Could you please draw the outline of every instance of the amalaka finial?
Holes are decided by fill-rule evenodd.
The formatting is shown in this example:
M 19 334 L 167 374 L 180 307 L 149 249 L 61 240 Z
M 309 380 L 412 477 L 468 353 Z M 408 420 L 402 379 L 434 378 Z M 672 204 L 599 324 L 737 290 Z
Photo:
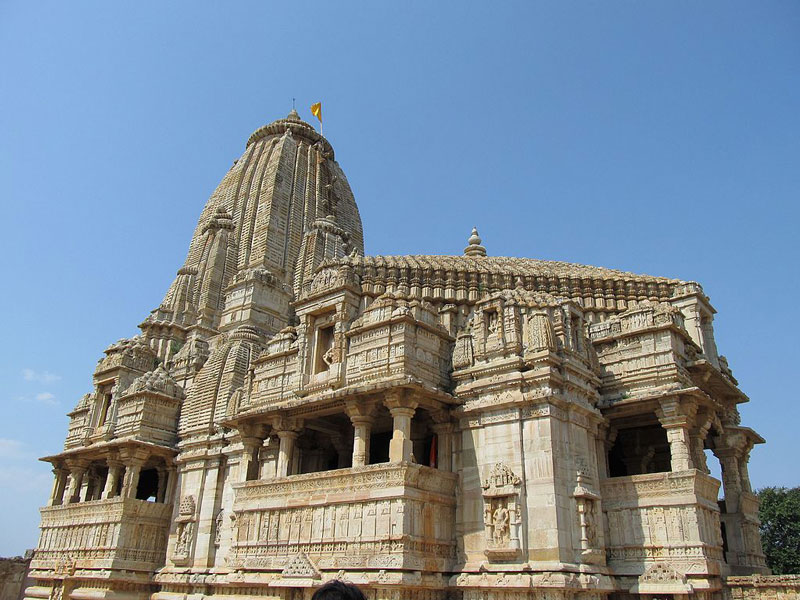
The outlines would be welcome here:
M 486 257 L 486 249 L 481 244 L 482 240 L 478 234 L 477 228 L 473 227 L 471 234 L 468 240 L 468 245 L 464 250 L 464 255 L 472 257 Z
M 291 111 L 288 115 L 286 119 L 290 121 L 301 121 L 300 115 L 299 114 L 294 107 L 293 107 Z

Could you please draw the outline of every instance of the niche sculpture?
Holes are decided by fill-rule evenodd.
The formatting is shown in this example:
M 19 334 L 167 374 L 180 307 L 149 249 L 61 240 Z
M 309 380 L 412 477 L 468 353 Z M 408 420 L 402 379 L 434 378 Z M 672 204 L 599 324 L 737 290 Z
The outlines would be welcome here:
M 492 468 L 488 476 L 483 482 L 484 514 L 484 521 L 486 529 L 487 546 L 484 554 L 492 561 L 507 561 L 517 559 L 520 553 L 519 530 L 521 519 L 519 508 L 519 489 L 522 481 L 503 463 L 497 463 Z

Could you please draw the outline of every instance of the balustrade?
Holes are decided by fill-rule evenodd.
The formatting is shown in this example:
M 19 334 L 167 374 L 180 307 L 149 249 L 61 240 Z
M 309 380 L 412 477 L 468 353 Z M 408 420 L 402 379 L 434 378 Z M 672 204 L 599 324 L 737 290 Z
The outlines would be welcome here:
M 41 509 L 42 518 L 40 539 L 31 566 L 31 570 L 53 569 L 66 558 L 74 562 L 76 568 L 122 568 L 136 570 L 151 570 L 164 562 L 172 505 L 122 497 L 111 498 L 71 504 L 48 506 Z
M 321 568 L 334 565 L 367 568 L 394 568 L 447 571 L 455 558 L 454 523 L 456 475 L 412 463 L 373 465 L 235 484 L 234 519 L 230 565 L 235 568 L 269 568 L 281 565 L 285 558 L 303 551 Z
M 681 566 L 681 570 L 688 574 L 718 574 L 723 559 L 719 509 L 717 502 L 719 481 L 701 472 L 693 469 L 689 471 L 658 473 L 609 478 L 601 482 L 603 508 L 608 520 L 608 534 L 607 547 L 608 561 L 618 574 L 639 575 L 653 562 L 666 560 Z

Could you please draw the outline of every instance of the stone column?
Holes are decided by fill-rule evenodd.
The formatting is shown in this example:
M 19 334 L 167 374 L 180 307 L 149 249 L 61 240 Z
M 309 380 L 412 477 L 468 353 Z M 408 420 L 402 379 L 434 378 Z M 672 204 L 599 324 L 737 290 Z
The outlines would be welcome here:
M 454 427 L 453 423 L 449 421 L 449 413 L 445 410 L 431 413 L 435 423 L 432 428 L 437 437 L 437 468 L 441 470 L 448 471 L 452 471 L 452 438 Z
M 240 469 L 239 476 L 240 481 L 246 481 L 250 479 L 257 479 L 257 474 L 258 466 L 255 464 L 258 460 L 258 452 L 263 442 L 260 438 L 253 436 L 242 436 L 242 443 L 243 447 L 239 469 Z
M 273 429 L 277 433 L 279 440 L 279 446 L 277 463 L 276 468 L 276 477 L 285 477 L 289 475 L 294 461 L 295 448 L 295 444 L 303 425 L 302 421 L 293 419 L 276 418 L 273 422 Z
M 739 468 L 741 487 L 743 492 L 752 493 L 752 488 L 749 476 L 748 466 L 750 455 L 750 451 L 752 447 L 745 449 L 745 451 L 739 459 Z
M 413 444 L 410 438 L 411 430 L 411 421 L 414 415 L 418 403 L 408 398 L 403 391 L 387 393 L 387 397 L 383 403 L 388 408 L 393 419 L 393 435 L 390 442 L 389 455 L 390 462 L 411 461 L 413 450 Z
M 370 442 L 371 428 L 374 420 L 373 416 L 375 405 L 371 402 L 357 402 L 353 401 L 346 404 L 346 411 L 351 420 L 354 430 L 354 434 L 352 460 L 352 467 L 358 467 L 369 464 L 370 456 Z
M 739 511 L 740 496 L 742 491 L 739 462 L 736 449 L 728 447 L 713 450 L 715 456 L 719 459 L 721 466 L 726 513 L 735 513 Z
M 61 467 L 56 467 L 52 470 L 54 475 L 54 482 L 49 502 L 49 506 L 60 505 L 63 503 L 63 498 L 69 473 L 68 469 Z
M 289 475 L 289 469 L 293 458 L 295 442 L 300 433 L 292 430 L 277 431 L 280 442 L 276 472 L 276 477 L 285 477 Z
M 125 498 L 135 499 L 136 495 L 141 471 L 144 461 L 139 459 L 128 459 L 126 462 L 126 469 L 123 486 L 122 495 Z
M 671 468 L 673 472 L 689 470 L 693 467 L 689 444 L 689 431 L 691 419 L 694 415 L 693 407 L 696 412 L 696 405 L 688 402 L 681 403 L 680 398 L 669 398 L 661 401 L 657 413 L 660 422 L 666 431 L 668 441 L 670 445 L 671 461 Z
M 707 474 L 711 473 L 708 466 L 704 449 L 704 444 L 713 421 L 713 414 L 707 412 L 702 415 L 698 414 L 695 425 L 690 432 L 690 445 L 692 457 L 692 461 L 695 468 Z
M 332 445 L 337 453 L 338 460 L 337 461 L 337 468 L 347 468 L 347 463 L 348 455 L 352 455 L 352 447 L 347 439 L 341 435 L 332 435 L 331 438 Z
M 114 496 L 118 487 L 120 474 L 123 466 L 121 462 L 113 460 L 107 460 L 108 469 L 104 489 L 102 493 L 102 498 L 107 499 Z
M 79 501 L 81 489 L 84 477 L 88 468 L 84 465 L 76 465 L 70 467 L 70 483 L 68 493 L 67 492 L 68 503 L 75 503 Z
M 369 464 L 370 456 L 370 443 L 371 429 L 373 422 L 373 417 L 350 417 L 354 428 L 354 433 L 352 463 L 352 467 L 360 467 Z
M 165 503 L 172 503 L 174 498 L 176 486 L 177 478 L 177 471 L 174 466 L 170 465 L 167 469 L 166 478 L 167 476 L 167 485 L 165 493 Z
M 166 485 L 166 468 L 160 466 L 157 470 L 158 482 L 157 486 L 156 501 L 160 503 L 164 503 L 165 499 Z

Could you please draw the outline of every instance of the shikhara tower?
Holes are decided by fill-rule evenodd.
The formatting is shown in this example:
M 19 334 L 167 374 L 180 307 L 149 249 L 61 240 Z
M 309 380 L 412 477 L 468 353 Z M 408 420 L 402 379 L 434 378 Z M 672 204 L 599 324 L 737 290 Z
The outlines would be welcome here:
M 185 600 L 202 596 L 300 598 L 331 577 L 361 584 L 372 598 L 584 598 L 686 595 L 721 598 L 728 576 L 766 572 L 758 531 L 757 504 L 747 476 L 748 454 L 761 437 L 739 423 L 737 404 L 747 401 L 714 343 L 712 306 L 699 284 L 567 263 L 488 256 L 475 230 L 462 256 L 365 256 L 361 221 L 352 192 L 328 142 L 293 113 L 256 131 L 203 210 L 185 261 L 159 307 L 140 324 L 142 335 L 110 345 L 94 372 L 94 388 L 72 410 L 64 451 L 48 458 L 56 473 L 50 502 L 42 510 L 41 536 L 32 564 L 29 599 Z M 712 454 L 722 463 L 724 501 L 717 501 L 720 482 L 710 476 L 705 459 Z

